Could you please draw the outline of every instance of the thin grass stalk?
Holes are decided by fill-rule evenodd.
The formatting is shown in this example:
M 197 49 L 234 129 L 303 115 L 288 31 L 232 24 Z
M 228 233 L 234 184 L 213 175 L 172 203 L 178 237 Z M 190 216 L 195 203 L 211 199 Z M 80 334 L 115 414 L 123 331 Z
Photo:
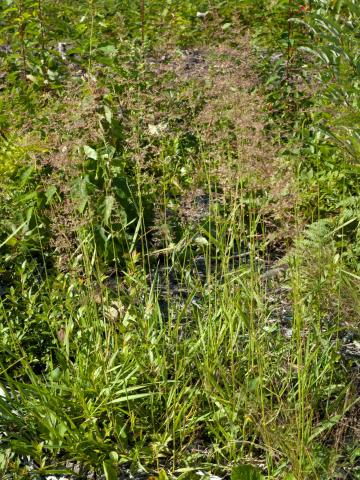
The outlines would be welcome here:
M 27 56 L 25 40 L 26 30 L 26 25 L 24 17 L 25 13 L 25 5 L 24 0 L 19 0 L 19 33 L 20 49 L 20 53 L 22 61 L 22 75 L 23 79 L 26 79 L 27 65 L 26 67 L 27 60 Z
M 46 71 L 46 67 L 45 62 L 46 61 L 45 54 L 45 39 L 44 22 L 43 7 L 43 3 L 42 5 L 43 0 L 38 0 L 38 17 L 40 29 L 40 47 L 41 51 L 42 69 L 43 77 L 45 78 Z
M 294 3 L 293 5 L 294 0 L 289 0 L 287 18 L 287 47 L 286 58 L 287 56 L 286 63 L 286 71 L 285 76 L 286 82 L 288 82 L 290 78 L 290 67 L 292 56 L 292 45 L 293 27 L 293 23 L 289 20 L 293 17 L 294 13 Z
M 89 51 L 88 70 L 90 74 L 92 67 L 93 42 L 94 28 L 94 20 L 95 22 L 94 15 L 94 0 L 88 0 L 89 4 L 88 2 L 90 13 L 90 26 L 89 47 Z
M 141 0 L 140 8 L 141 26 L 141 40 L 142 46 L 144 46 L 145 38 L 145 0 Z

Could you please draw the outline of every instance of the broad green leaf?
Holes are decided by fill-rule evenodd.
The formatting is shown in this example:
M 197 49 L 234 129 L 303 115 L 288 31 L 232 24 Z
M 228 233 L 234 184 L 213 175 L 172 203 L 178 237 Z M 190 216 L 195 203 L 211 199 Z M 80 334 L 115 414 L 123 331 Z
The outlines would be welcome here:
M 71 192 L 73 197 L 77 202 L 77 207 L 80 213 L 83 213 L 85 209 L 88 202 L 89 197 L 88 195 L 87 186 L 89 182 L 89 179 L 87 175 L 86 176 L 77 178 L 73 185 L 72 192 Z
M 119 456 L 117 452 L 113 451 L 111 452 L 110 452 L 109 456 L 111 461 L 115 463 L 117 463 L 119 460 Z
M 195 241 L 195 243 L 199 246 L 208 246 L 209 242 L 208 241 L 205 237 L 201 236 L 197 236 L 199 237 L 196 237 L 194 241 Z
M 324 432 L 330 430 L 341 420 L 342 416 L 343 415 L 335 415 L 328 420 L 323 423 L 318 427 L 314 430 L 313 434 L 310 436 L 309 440 L 313 440 L 323 433 Z
M 86 145 L 83 147 L 85 155 L 89 158 L 96 160 L 98 159 L 98 155 L 96 151 L 94 149 L 87 145 Z
M 46 198 L 46 202 L 47 204 L 51 203 L 51 201 L 57 192 L 57 189 L 55 185 L 51 185 L 46 191 L 45 194 Z
M 231 473 L 231 480 L 260 480 L 264 479 L 264 477 L 257 468 L 251 465 L 242 465 L 234 467 Z
M 116 468 L 113 460 L 110 459 L 103 462 L 103 469 L 105 476 L 106 480 L 116 480 L 118 479 L 117 470 Z
M 103 211 L 104 216 L 103 220 L 105 225 L 108 225 L 111 215 L 112 210 L 115 202 L 115 198 L 111 195 L 107 195 L 104 202 L 104 213 Z
M 164 469 L 162 469 L 161 471 L 160 469 L 158 476 L 158 480 L 168 480 L 168 477 Z
M 9 236 L 0 244 L 0 248 L 2 248 L 5 244 L 9 243 L 12 239 L 27 223 L 27 221 L 23 223 Z
M 100 47 L 97 49 L 105 55 L 110 56 L 115 56 L 117 52 L 117 48 L 113 45 L 108 45 L 106 46 Z

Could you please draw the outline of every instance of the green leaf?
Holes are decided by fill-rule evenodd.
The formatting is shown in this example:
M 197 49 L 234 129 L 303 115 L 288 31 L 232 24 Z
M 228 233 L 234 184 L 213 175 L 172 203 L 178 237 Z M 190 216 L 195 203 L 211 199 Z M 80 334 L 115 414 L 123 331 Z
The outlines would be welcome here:
M 264 477 L 257 468 L 251 465 L 242 465 L 234 467 L 231 473 L 231 480 L 260 480 L 264 479 Z
M 117 470 L 114 464 L 113 460 L 109 459 L 110 460 L 105 460 L 103 463 L 103 469 L 105 476 L 106 480 L 117 480 L 118 476 L 117 474 Z
M 27 77 L 26 78 L 30 81 L 36 84 L 38 82 L 38 78 L 33 75 L 29 74 L 25 76 Z
M 111 109 L 107 106 L 104 106 L 104 108 L 105 118 L 109 125 L 110 124 L 112 123 L 112 113 Z
M 115 56 L 117 52 L 117 48 L 113 45 L 106 45 L 108 46 L 99 47 L 98 50 L 102 53 L 107 56 Z
M 355 448 L 353 452 L 351 454 L 350 458 L 352 462 L 355 462 L 360 456 L 360 448 Z
M 111 195 L 107 195 L 104 202 L 103 220 L 105 225 L 108 225 L 111 215 L 112 210 L 115 202 L 115 198 Z
M 20 178 L 21 182 L 20 184 L 22 187 L 26 185 L 29 180 L 31 179 L 32 175 L 35 171 L 34 167 L 32 166 L 30 166 L 23 172 Z
M 158 480 L 168 480 L 168 477 L 164 469 L 161 469 L 159 472 L 158 476 Z
M 57 189 L 55 185 L 51 185 L 46 191 L 45 193 L 46 199 L 46 204 L 50 204 L 51 202 L 51 201 L 57 192 Z
M 149 393 L 144 393 L 128 395 L 117 398 L 108 402 L 108 405 L 112 404 L 128 402 L 129 400 L 142 399 L 142 398 L 154 395 L 152 392 L 147 392 Z
M 77 203 L 77 207 L 80 213 L 83 213 L 87 205 L 89 198 L 88 191 L 87 187 L 89 183 L 89 179 L 87 175 L 86 176 L 77 178 L 74 183 L 72 189 L 72 196 Z
M 10 242 L 15 236 L 27 223 L 27 221 L 23 222 L 18 228 L 14 230 L 12 234 L 5 239 L 0 245 L 0 249 L 1 248 L 6 244 Z
M 86 145 L 83 147 L 85 155 L 89 158 L 96 160 L 98 159 L 98 156 L 96 150 L 87 145 Z
M 47 74 L 49 78 L 49 79 L 53 81 L 57 79 L 58 75 L 59 76 L 57 72 L 50 69 L 47 70 Z
M 60 438 L 64 438 L 65 435 L 68 429 L 68 427 L 65 422 L 59 422 L 59 423 L 56 428 L 57 433 Z
M 199 236 L 194 239 L 195 243 L 199 246 L 208 246 L 209 242 L 208 241 L 205 237 L 201 236 Z
M 310 440 L 314 440 L 316 438 L 324 432 L 330 430 L 341 420 L 342 416 L 343 415 L 335 415 L 328 420 L 324 422 L 314 430 L 313 434 L 310 436 Z
M 119 459 L 119 456 L 117 452 L 113 451 L 111 452 L 110 452 L 109 456 L 111 461 L 115 463 L 118 463 Z

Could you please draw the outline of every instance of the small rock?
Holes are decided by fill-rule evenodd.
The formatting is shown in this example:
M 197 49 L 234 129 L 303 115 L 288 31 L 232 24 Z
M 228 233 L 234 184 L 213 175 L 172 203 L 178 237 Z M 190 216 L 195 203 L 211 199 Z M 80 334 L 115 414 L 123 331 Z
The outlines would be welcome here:
M 281 331 L 285 338 L 291 339 L 290 338 L 292 337 L 293 333 L 293 332 L 292 328 L 289 328 L 283 327 Z

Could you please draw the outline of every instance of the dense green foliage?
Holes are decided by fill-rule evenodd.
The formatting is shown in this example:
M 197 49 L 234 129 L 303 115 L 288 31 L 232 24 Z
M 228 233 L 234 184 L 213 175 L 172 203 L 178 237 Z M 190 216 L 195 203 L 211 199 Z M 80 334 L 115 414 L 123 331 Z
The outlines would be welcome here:
M 355 0 L 225 0 L 121 0 L 4 0 L 0 5 L 0 199 L 0 468 L 4 479 L 42 478 L 46 475 L 97 472 L 109 480 L 117 479 L 120 471 L 154 473 L 162 480 L 173 477 L 193 479 L 216 474 L 234 479 L 359 479 L 359 367 L 360 199 L 359 192 L 360 114 L 360 8 Z

